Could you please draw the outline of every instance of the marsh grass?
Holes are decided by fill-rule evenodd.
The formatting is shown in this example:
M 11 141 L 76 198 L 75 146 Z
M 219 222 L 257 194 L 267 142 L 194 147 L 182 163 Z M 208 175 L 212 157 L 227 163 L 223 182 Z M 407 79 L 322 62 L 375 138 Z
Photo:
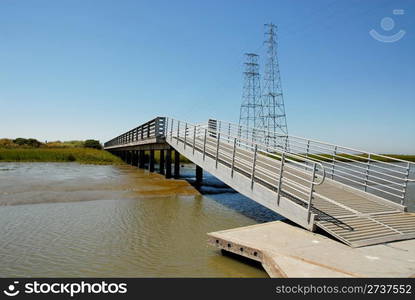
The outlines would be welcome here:
M 16 148 L 12 149 L 0 148 L 0 161 L 3 162 L 77 162 L 83 164 L 99 164 L 103 165 L 110 164 L 123 164 L 122 160 L 118 157 L 106 151 L 88 148 L 74 148 Z

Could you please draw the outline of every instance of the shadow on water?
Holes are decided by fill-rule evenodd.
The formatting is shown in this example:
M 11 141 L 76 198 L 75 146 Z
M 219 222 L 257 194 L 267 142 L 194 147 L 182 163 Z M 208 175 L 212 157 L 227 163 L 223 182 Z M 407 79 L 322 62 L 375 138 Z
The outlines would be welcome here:
M 204 171 L 204 176 L 202 184 L 198 184 L 195 179 L 194 168 L 186 167 L 182 170 L 181 178 L 187 181 L 197 189 L 200 193 L 218 203 L 251 219 L 259 223 L 275 221 L 284 219 L 283 217 L 247 197 L 244 196 L 228 186 L 224 183 L 212 175 Z
M 265 271 L 262 265 L 259 261 L 254 260 L 241 255 L 236 254 L 232 252 L 229 252 L 225 250 L 220 250 L 220 253 L 225 257 L 227 257 L 231 259 L 236 260 L 240 262 L 255 268 L 263 270 L 265 273 Z

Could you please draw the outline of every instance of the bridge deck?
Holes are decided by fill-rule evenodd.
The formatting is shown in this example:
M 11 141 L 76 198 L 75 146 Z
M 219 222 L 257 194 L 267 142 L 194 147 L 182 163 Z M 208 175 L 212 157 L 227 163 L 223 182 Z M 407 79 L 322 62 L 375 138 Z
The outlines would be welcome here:
M 410 239 L 415 238 L 415 214 L 403 212 L 401 206 L 390 201 L 382 201 L 369 195 L 365 195 L 359 191 L 347 190 L 335 181 L 326 180 L 323 184 L 315 187 L 316 194 L 312 203 L 312 211 L 316 215 L 315 222 L 317 226 L 343 242 L 353 247 L 365 246 L 389 241 Z M 279 161 L 258 152 L 256 160 L 257 165 L 254 182 L 271 188 L 277 186 L 277 176 L 273 178 L 266 174 L 277 174 Z M 233 146 L 228 143 L 220 142 L 220 147 L 215 137 L 206 137 L 205 156 L 209 159 L 215 159 L 218 153 L 218 163 L 230 167 L 232 163 L 232 156 Z M 234 171 L 249 177 L 252 170 L 253 158 L 253 152 L 236 147 L 236 151 L 234 159 Z M 203 138 L 196 138 L 195 142 L 191 137 L 186 137 L 186 144 L 188 151 L 180 151 L 178 144 L 184 145 L 184 138 L 167 139 L 168 143 L 179 150 L 182 154 L 192 161 L 193 151 L 202 153 L 204 142 Z M 301 205 L 307 205 L 298 197 L 301 193 L 293 190 L 290 186 L 282 184 L 281 190 L 289 191 L 287 198 Z M 294 166 L 289 166 L 293 175 L 287 175 L 291 180 L 301 183 L 302 179 L 294 176 L 305 173 Z M 213 170 L 212 175 L 216 175 Z
M 163 117 L 157 117 L 105 143 L 105 149 L 113 151 L 168 149 L 173 148 L 194 163 L 246 196 L 305 228 L 313 231 L 318 227 L 343 242 L 353 247 L 357 247 L 399 240 L 411 239 L 415 238 L 415 214 L 408 213 L 403 205 L 408 182 L 413 181 L 409 176 L 411 163 L 396 159 L 391 163 L 382 162 L 383 156 L 317 141 L 274 133 L 256 128 L 243 128 L 239 125 L 213 120 L 197 125 Z M 390 198 L 401 202 L 399 205 Z M 332 177 L 326 176 L 326 171 Z

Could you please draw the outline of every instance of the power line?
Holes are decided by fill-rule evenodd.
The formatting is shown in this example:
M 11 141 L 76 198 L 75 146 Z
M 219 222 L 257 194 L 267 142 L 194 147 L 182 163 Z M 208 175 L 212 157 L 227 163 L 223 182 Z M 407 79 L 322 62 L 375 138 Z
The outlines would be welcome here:
M 265 36 L 266 38 L 264 43 L 267 47 L 267 54 L 264 72 L 263 80 L 262 107 L 263 114 L 261 118 L 262 127 L 267 133 L 267 139 L 273 142 L 273 146 L 287 149 L 286 139 L 284 137 L 284 143 L 282 144 L 278 141 L 277 136 L 288 135 L 288 131 L 283 94 L 279 66 L 277 52 L 277 26 L 271 23 L 265 25 Z
M 258 62 L 259 56 L 254 53 L 245 53 L 246 60 L 245 65 L 243 90 L 242 97 L 242 103 L 240 109 L 239 125 L 255 128 L 259 128 L 263 127 L 262 120 L 262 116 L 263 112 L 262 109 L 261 94 L 260 81 L 259 66 Z

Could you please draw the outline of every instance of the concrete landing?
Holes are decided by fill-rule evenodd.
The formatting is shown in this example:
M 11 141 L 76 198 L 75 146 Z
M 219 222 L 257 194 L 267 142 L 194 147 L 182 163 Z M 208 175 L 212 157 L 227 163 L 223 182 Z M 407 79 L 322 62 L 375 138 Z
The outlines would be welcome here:
M 260 262 L 271 277 L 415 277 L 415 239 L 411 240 L 399 241 L 358 248 L 352 248 L 342 243 L 329 238 L 280 221 L 267 223 L 209 233 L 208 242 L 215 247 L 253 259 Z

